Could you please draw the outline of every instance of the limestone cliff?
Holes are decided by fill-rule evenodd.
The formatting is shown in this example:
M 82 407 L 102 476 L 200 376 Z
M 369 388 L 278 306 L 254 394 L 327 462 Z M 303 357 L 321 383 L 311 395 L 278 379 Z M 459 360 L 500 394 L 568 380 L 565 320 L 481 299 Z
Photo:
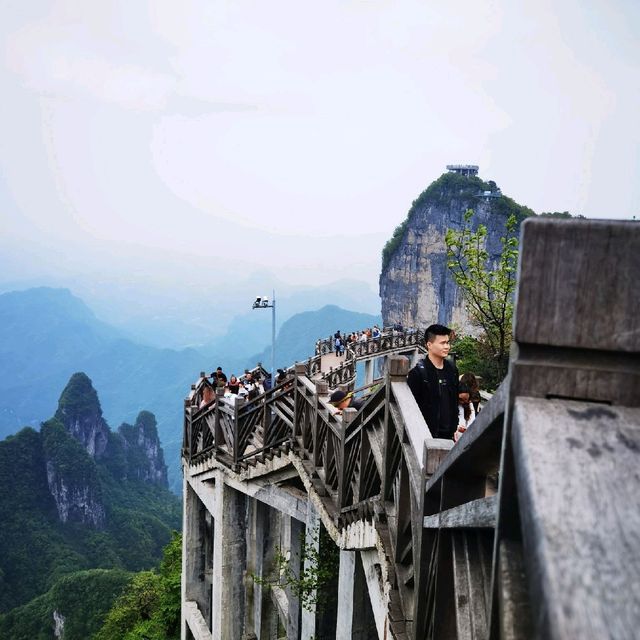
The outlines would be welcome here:
M 77 522 L 100 528 L 105 525 L 106 515 L 98 474 L 98 465 L 103 465 L 119 480 L 137 480 L 167 488 L 167 470 L 159 440 L 154 415 L 146 410 L 139 413 L 135 426 L 123 424 L 116 434 L 112 432 L 103 417 L 98 397 L 90 379 L 83 373 L 75 373 L 61 394 L 55 417 L 42 425 L 43 445 L 49 491 L 55 502 L 60 522 Z
M 54 500 L 60 521 L 64 523 L 69 522 L 81 523 L 101 529 L 105 523 L 105 510 L 96 465 L 81 443 L 69 434 L 62 423 L 55 418 L 43 423 L 41 431 L 49 492 Z
M 118 434 L 123 438 L 127 467 L 127 477 L 168 488 L 167 469 L 157 431 L 157 423 L 154 415 L 147 411 L 140 411 L 134 426 L 123 423 L 118 430 Z
M 61 395 L 55 416 L 75 439 L 80 442 L 90 456 L 95 459 L 101 458 L 106 449 L 109 436 L 109 428 L 102 416 L 102 412 L 99 400 L 91 381 L 85 373 L 74 373 Z
M 494 258 L 500 253 L 500 237 L 504 235 L 506 220 L 512 212 L 520 220 L 534 212 L 501 195 L 494 182 L 484 182 L 476 176 L 468 177 L 448 172 L 433 183 L 414 201 L 407 218 L 396 230 L 384 249 L 382 271 L 379 279 L 383 321 L 387 325 L 399 322 L 406 326 L 423 328 L 435 322 L 454 327 L 464 333 L 477 333 L 466 312 L 463 298 L 447 268 L 445 235 L 448 228 L 461 228 L 465 211 L 470 208 L 476 212 L 472 222 L 475 229 L 480 223 L 487 227 L 487 249 Z

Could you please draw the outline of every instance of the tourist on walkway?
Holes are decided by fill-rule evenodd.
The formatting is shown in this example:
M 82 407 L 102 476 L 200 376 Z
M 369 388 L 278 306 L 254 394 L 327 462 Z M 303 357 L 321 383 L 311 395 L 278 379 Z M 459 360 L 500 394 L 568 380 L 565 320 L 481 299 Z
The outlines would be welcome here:
M 353 397 L 353 392 L 347 393 L 341 390 L 335 390 L 330 397 L 330 403 L 338 409 L 338 413 L 342 413 L 343 410 L 347 408 L 352 408 L 358 410 L 363 406 L 364 400 Z
M 454 435 L 454 441 L 457 442 L 460 437 L 467 429 L 475 419 L 476 415 L 471 399 L 471 389 L 466 385 L 460 383 L 458 390 L 458 426 Z
M 238 394 L 240 383 L 236 376 L 232 374 L 227 385 L 229 393 L 236 395 Z
M 470 395 L 470 400 L 473 406 L 476 415 L 481 411 L 481 405 L 480 386 L 477 377 L 472 373 L 468 372 L 460 375 L 460 386 L 465 385 L 469 387 Z
M 227 377 L 223 372 L 221 367 L 217 367 L 216 371 L 211 374 L 213 381 L 214 386 L 221 387 L 226 386 L 227 382 Z
M 425 332 L 425 341 L 428 355 L 422 360 L 409 372 L 407 381 L 431 433 L 434 438 L 452 439 L 458 425 L 458 375 L 456 367 L 447 359 L 450 349 L 450 338 L 451 330 L 443 325 L 433 324 L 428 327 Z

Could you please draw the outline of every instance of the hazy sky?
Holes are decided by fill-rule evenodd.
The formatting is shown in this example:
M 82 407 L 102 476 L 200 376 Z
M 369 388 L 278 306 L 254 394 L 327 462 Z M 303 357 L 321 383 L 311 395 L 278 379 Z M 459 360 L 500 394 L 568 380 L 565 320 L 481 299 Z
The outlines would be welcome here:
M 375 284 L 379 273 L 381 248 L 419 193 L 451 163 L 479 163 L 481 177 L 495 180 L 504 192 L 537 211 L 566 210 L 592 217 L 627 218 L 640 215 L 640 3 L 636 0 L 435 1 L 196 1 L 5 1 L 0 4 L 2 118 L 0 122 L 0 212 L 3 279 L 65 277 L 81 273 L 93 278 L 196 283 L 214 275 L 239 282 L 253 271 L 271 269 L 283 281 L 315 284 L 350 275 Z

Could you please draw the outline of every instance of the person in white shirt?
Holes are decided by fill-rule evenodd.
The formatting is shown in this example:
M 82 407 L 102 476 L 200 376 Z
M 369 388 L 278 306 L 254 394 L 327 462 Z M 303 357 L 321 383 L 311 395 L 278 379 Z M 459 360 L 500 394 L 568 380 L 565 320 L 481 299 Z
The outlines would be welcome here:
M 476 415 L 474 407 L 471 401 L 471 391 L 469 387 L 460 383 L 458 391 L 458 427 L 454 435 L 454 441 L 457 442 L 460 437 L 472 423 L 475 419 Z

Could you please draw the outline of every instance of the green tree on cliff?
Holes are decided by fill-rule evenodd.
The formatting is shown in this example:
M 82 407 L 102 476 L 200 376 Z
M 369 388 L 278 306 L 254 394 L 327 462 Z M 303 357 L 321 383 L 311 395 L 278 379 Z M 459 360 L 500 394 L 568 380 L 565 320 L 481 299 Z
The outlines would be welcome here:
M 172 541 L 165 547 L 163 558 L 158 571 L 144 571 L 135 575 L 128 586 L 116 601 L 106 617 L 103 627 L 93 636 L 93 640 L 112 640 L 119 638 L 130 640 L 172 640 L 180 637 L 181 570 L 181 548 L 182 536 L 174 531 Z
M 487 228 L 480 224 L 474 232 L 471 224 L 474 213 L 471 208 L 464 213 L 463 225 L 460 230 L 448 229 L 445 238 L 447 248 L 448 266 L 456 283 L 464 295 L 472 321 L 482 329 L 496 363 L 499 379 L 503 378 L 507 370 L 514 304 L 514 297 L 518 254 L 517 219 L 513 214 L 507 218 L 505 235 L 501 239 L 501 252 L 497 260 L 492 260 L 486 248 Z

